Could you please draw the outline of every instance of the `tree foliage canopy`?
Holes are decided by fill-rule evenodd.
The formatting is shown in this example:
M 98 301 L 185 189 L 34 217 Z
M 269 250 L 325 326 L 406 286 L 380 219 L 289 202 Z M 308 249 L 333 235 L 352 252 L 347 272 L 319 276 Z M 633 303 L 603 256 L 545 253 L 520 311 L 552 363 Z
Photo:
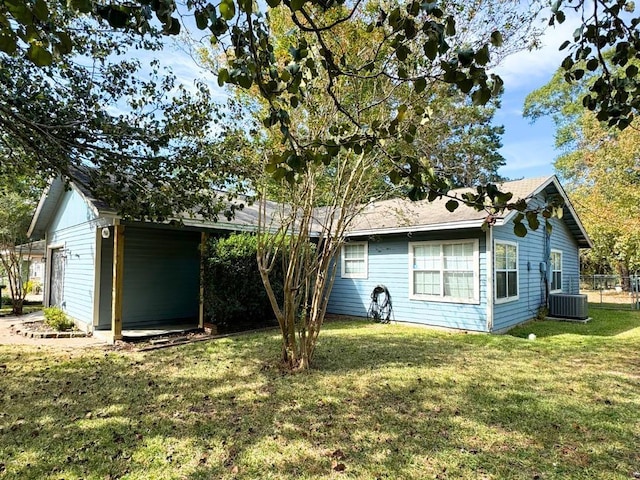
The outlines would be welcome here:
M 635 3 L 628 0 L 557 0 L 550 3 L 549 25 L 563 23 L 570 12 L 577 12 L 582 18 L 581 26 L 560 47 L 569 51 L 562 64 L 567 82 L 579 81 L 585 72 L 600 70 L 598 79 L 583 96 L 583 106 L 598 112 L 599 118 L 623 129 L 631 122 L 639 104 L 638 69 L 628 63 L 640 55 L 639 17 L 635 14 Z M 429 0 L 424 2 L 411 1 L 402 4 L 382 2 L 367 12 L 362 11 L 363 1 L 325 0 L 268 0 L 268 7 L 285 6 L 300 31 L 313 34 L 320 43 L 321 63 L 315 66 L 332 78 L 342 75 L 374 75 L 382 72 L 380 65 L 365 58 L 357 65 L 344 65 L 339 52 L 330 49 L 331 31 L 340 24 L 365 19 L 372 38 L 382 39 L 401 62 L 419 53 L 433 60 L 447 50 L 447 38 L 455 34 L 457 25 L 452 20 L 463 4 L 482 5 L 483 1 L 466 2 Z M 59 8 L 60 3 L 43 0 L 6 0 L 0 7 L 0 52 L 25 56 L 37 65 L 49 65 L 57 59 L 70 53 L 79 45 L 75 33 L 65 21 L 71 16 L 91 15 L 110 27 L 143 34 L 153 31 L 152 18 L 156 18 L 164 34 L 178 34 L 181 28 L 176 3 L 172 0 L 138 0 L 105 4 L 88 0 L 70 0 L 65 8 Z M 256 82 L 267 99 L 277 97 L 296 82 L 298 68 L 285 72 L 274 64 L 267 26 L 268 14 L 259 3 L 248 0 L 223 0 L 216 4 L 203 0 L 189 0 L 186 5 L 199 29 L 208 30 L 217 39 L 229 34 L 227 39 L 235 50 L 237 61 L 231 70 L 221 72 L 221 83 L 229 82 L 247 87 Z M 458 57 L 445 60 L 442 65 L 444 80 L 466 91 L 474 90 L 476 100 L 484 104 L 491 95 L 492 85 L 482 68 L 488 55 L 487 39 L 469 37 L 468 47 Z M 517 18 L 499 17 L 500 7 L 486 17 L 501 28 L 490 37 L 490 43 L 499 44 L 508 31 L 508 25 L 516 25 Z M 390 74 L 415 82 L 419 90 L 426 72 L 410 68 Z M 292 52 L 293 64 L 304 70 L 308 52 L 305 43 L 298 43 Z M 621 67 L 614 73 L 606 68 L 602 51 L 615 47 L 614 65 Z M 538 11 L 546 2 L 531 1 L 529 6 L 532 11 Z M 323 13 L 331 13 L 327 21 L 318 19 L 318 12 Z M 274 121 L 286 125 L 286 120 L 275 117 Z
M 218 69 L 218 82 L 256 90 L 269 105 L 264 120 L 266 126 L 280 130 L 287 150 L 273 154 L 269 167 L 273 175 L 291 180 L 308 162 L 330 162 L 340 151 L 369 152 L 375 149 L 386 154 L 390 163 L 389 178 L 396 183 L 409 182 L 411 198 L 437 197 L 446 194 L 454 185 L 419 153 L 388 147 L 399 139 L 410 145 L 428 112 L 420 105 L 398 101 L 387 117 L 370 120 L 368 111 L 380 103 L 358 104 L 344 95 L 344 85 L 356 82 L 372 82 L 384 78 L 408 93 L 402 99 L 410 100 L 434 94 L 437 89 L 453 89 L 470 98 L 474 105 L 485 105 L 500 93 L 503 81 L 489 70 L 509 37 L 524 42 L 536 36 L 521 27 L 539 11 L 543 2 L 532 0 L 528 9 L 505 7 L 505 2 L 416 0 L 403 3 L 381 1 L 269 0 L 266 5 L 245 0 L 224 0 L 216 4 L 201 0 L 189 0 L 186 4 L 187 12 L 179 12 L 173 0 L 141 0 L 105 5 L 89 0 L 73 0 L 65 4 L 46 0 L 8 0 L 0 6 L 0 51 L 16 59 L 28 59 L 32 64 L 45 69 L 89 49 L 84 31 L 73 22 L 95 22 L 94 32 L 114 29 L 131 38 L 155 34 L 154 24 L 161 26 L 159 33 L 170 35 L 180 33 L 179 15 L 192 14 L 197 28 L 210 32 L 213 41 L 222 44 L 229 55 L 225 66 Z M 568 82 L 578 81 L 585 71 L 597 71 L 598 79 L 583 100 L 584 106 L 598 111 L 598 115 L 623 129 L 632 119 L 637 106 L 636 68 L 631 62 L 640 52 L 632 2 L 620 0 L 559 0 L 551 6 L 550 23 L 561 23 L 570 9 L 582 13 L 582 25 L 562 47 L 571 49 L 563 64 Z M 200 109 L 183 98 L 176 110 L 164 110 L 159 117 L 154 114 L 112 122 L 101 131 L 141 125 L 139 131 L 119 135 L 130 142 L 113 142 L 112 137 L 96 138 L 89 157 L 93 157 L 101 146 L 120 148 L 134 145 L 135 168 L 143 172 L 169 171 L 143 189 L 148 199 L 127 195 L 128 204 L 142 206 L 130 214 L 167 217 L 153 193 L 164 191 L 183 169 L 171 161 L 175 158 L 193 158 L 193 152 L 205 150 L 197 143 L 169 141 L 187 124 L 203 127 L 193 116 Z M 323 78 L 325 93 L 335 104 L 340 122 L 331 139 L 309 143 L 292 122 L 292 112 L 307 101 L 307 79 Z M 274 9 L 282 8 L 293 24 L 286 55 L 277 54 L 271 34 L 271 15 Z M 472 197 L 458 200 L 483 209 L 487 198 L 499 208 L 519 208 L 505 196 L 496 196 L 494 187 L 482 188 Z M 208 162 L 198 161 L 189 165 L 185 181 L 191 192 L 201 192 L 205 183 L 224 183 L 228 179 L 210 178 L 199 166 Z M 133 166 L 128 171 L 125 156 L 103 164 L 119 167 L 101 169 L 118 183 L 146 186 L 143 181 L 131 182 Z M 362 46 L 375 46 L 349 55 L 343 41 L 354 41 L 347 30 L 364 31 Z M 612 74 L 602 59 L 602 49 L 615 44 L 614 64 L 625 67 Z M 140 109 L 161 111 L 151 90 L 163 92 L 171 87 L 159 83 L 145 91 L 152 97 Z M 103 51 L 117 53 L 133 46 L 119 37 Z M 172 205 L 170 209 L 200 205 L 204 198 Z M 377 102 L 386 102 L 385 92 L 378 92 Z M 23 122 L 15 110 L 7 118 Z M 77 144 L 63 145 L 71 153 Z M 83 148 L 85 132 L 78 132 Z M 186 121 L 172 120 L 177 113 Z M 166 151 L 181 152 L 173 157 Z M 49 166 L 42 155 L 38 160 Z M 215 215 L 215 210 L 202 212 Z
M 14 314 L 21 314 L 24 301 L 27 292 L 24 282 L 24 260 L 29 261 L 31 254 L 31 247 L 27 244 L 28 240 L 26 233 L 28 229 L 37 200 L 40 186 L 32 175 L 9 178 L 0 176 L 0 269 L 7 275 L 9 292 L 12 302 L 12 309 Z
M 220 150 L 232 152 L 243 130 L 228 120 L 238 115 L 238 106 L 233 104 L 221 106 L 213 102 L 209 89 L 200 82 L 192 86 L 179 84 L 171 73 L 162 68 L 157 59 L 146 66 L 126 52 L 137 49 L 156 51 L 162 47 L 161 38 L 151 30 L 143 37 L 132 30 L 116 31 L 89 17 L 75 17 L 59 2 L 49 2 L 47 9 L 52 23 L 73 35 L 74 45 L 73 55 L 58 55 L 55 61 L 42 65 L 27 56 L 0 54 L 0 175 L 18 175 L 25 171 L 35 172 L 44 178 L 59 175 L 74 179 L 78 167 L 89 167 L 91 188 L 115 209 L 127 217 L 164 219 L 188 211 L 214 218 L 227 204 L 226 200 L 212 201 L 210 189 L 239 183 L 235 179 L 248 175 L 247 169 L 237 156 L 225 155 L 222 169 Z M 179 189 L 185 194 L 178 196 L 167 195 Z M 224 142 L 217 141 L 218 134 L 223 134 Z
M 528 96 L 525 105 L 525 114 L 534 120 L 544 115 L 551 115 L 557 127 L 556 143 L 562 152 L 555 162 L 556 169 L 565 182 L 571 198 L 594 244 L 594 248 L 586 254 L 589 262 L 597 266 L 600 271 L 616 271 L 623 275 L 640 268 L 640 142 L 637 134 L 638 124 L 634 119 L 629 128 L 622 131 L 599 120 L 597 115 L 581 107 L 581 97 L 596 79 L 588 75 L 582 78 L 582 84 L 568 85 L 562 80 L 563 71 L 558 71 L 550 82 Z

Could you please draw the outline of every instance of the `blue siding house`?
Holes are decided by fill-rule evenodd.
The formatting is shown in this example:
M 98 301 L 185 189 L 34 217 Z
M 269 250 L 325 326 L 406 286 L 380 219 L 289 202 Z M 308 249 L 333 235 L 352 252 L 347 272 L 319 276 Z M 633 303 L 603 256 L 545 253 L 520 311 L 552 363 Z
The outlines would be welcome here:
M 157 330 L 194 328 L 203 326 L 203 310 L 201 300 L 201 247 L 207 233 L 219 234 L 231 231 L 254 230 L 257 223 L 257 207 L 238 210 L 233 220 L 207 221 L 197 218 L 185 218 L 181 226 L 164 223 L 125 221 L 105 203 L 93 197 L 82 178 L 82 172 L 77 172 L 77 179 L 68 183 L 59 178 L 52 181 L 41 197 L 28 233 L 31 238 L 45 238 L 45 274 L 47 278 L 43 304 L 60 306 L 81 328 L 112 340 L 120 339 L 127 330 L 153 329 Z
M 337 263 L 337 273 L 327 313 L 367 317 L 372 291 L 378 284 L 387 286 L 393 301 L 394 321 L 479 332 L 500 332 L 534 317 L 552 292 L 577 293 L 579 276 L 579 248 L 590 248 L 591 242 L 556 177 L 552 177 L 508 182 L 500 188 L 534 205 L 553 196 L 561 196 L 565 203 L 562 219 L 552 218 L 552 232 L 547 233 L 542 220 L 540 228 L 519 239 L 513 232 L 513 212 L 497 218 L 485 232 L 482 227 L 486 214 L 461 206 L 452 214 L 445 207 L 446 200 L 414 202 L 398 198 L 371 204 L 354 219 Z M 201 248 L 207 232 L 256 231 L 258 207 L 240 209 L 232 221 L 209 222 L 198 218 L 184 218 L 182 226 L 124 220 L 105 203 L 93 197 L 83 182 L 77 180 L 67 184 L 59 178 L 52 181 L 40 200 L 29 231 L 31 238 L 45 238 L 45 305 L 58 305 L 82 327 L 113 340 L 122 338 L 123 331 L 137 329 L 204 326 L 201 298 Z M 271 203 L 267 215 L 275 218 L 275 206 Z
M 393 305 L 392 319 L 401 322 L 480 332 L 501 332 L 535 317 L 545 304 L 550 293 L 579 293 L 579 248 L 590 248 L 591 242 L 556 176 L 503 183 L 500 190 L 514 193 L 514 199 L 523 198 L 533 207 L 558 194 L 564 201 L 562 219 L 551 218 L 552 231 L 548 234 L 541 217 L 540 227 L 521 238 L 513 234 L 515 212 L 507 212 L 484 231 L 481 227 L 488 214 L 463 206 L 451 213 L 444 207 L 447 199 L 417 202 L 395 199 L 375 203 L 369 206 L 356 218 L 349 231 L 347 242 L 343 247 L 328 307 L 328 313 L 363 317 L 367 315 L 373 289 L 380 284 L 388 289 Z

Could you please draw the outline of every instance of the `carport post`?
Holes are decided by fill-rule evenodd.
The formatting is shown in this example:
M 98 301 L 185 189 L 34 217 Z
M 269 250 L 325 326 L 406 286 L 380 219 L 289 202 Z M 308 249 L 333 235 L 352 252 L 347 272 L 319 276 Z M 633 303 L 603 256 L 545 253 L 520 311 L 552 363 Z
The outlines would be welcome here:
M 117 224 L 114 227 L 113 269 L 112 290 L 112 329 L 113 341 L 122 340 L 122 306 L 123 284 L 124 260 L 124 226 Z
M 200 253 L 200 272 L 199 305 L 199 320 L 198 327 L 202 329 L 204 326 L 204 271 L 205 263 L 206 245 L 207 235 L 205 232 L 201 232 Z

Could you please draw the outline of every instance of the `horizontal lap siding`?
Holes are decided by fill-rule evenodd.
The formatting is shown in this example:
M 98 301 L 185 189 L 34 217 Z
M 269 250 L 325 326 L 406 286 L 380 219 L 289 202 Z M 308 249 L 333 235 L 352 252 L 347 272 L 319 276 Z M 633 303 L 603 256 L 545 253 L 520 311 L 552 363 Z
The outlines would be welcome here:
M 544 249 L 545 241 L 545 227 L 543 221 L 537 231 L 528 231 L 526 236 L 522 238 L 516 236 L 513 231 L 513 223 L 510 222 L 503 226 L 493 228 L 493 242 L 502 240 L 516 243 L 518 247 L 518 300 L 501 303 L 495 302 L 494 310 L 493 330 L 499 331 L 528 320 L 536 316 L 540 307 L 544 302 L 544 275 L 540 270 L 540 263 L 545 261 Z M 495 295 L 495 290 L 493 289 L 492 294 Z
M 132 227 L 125 227 L 125 237 L 123 295 L 123 329 L 135 326 L 154 325 L 173 320 L 198 317 L 199 297 L 199 279 L 200 257 L 199 251 L 200 233 L 175 230 L 147 229 Z
M 575 239 L 566 226 L 562 221 L 554 218 L 552 221 L 551 250 L 562 250 L 562 292 L 569 294 L 579 294 L 579 277 L 580 273 L 579 250 Z
M 79 194 L 73 190 L 69 190 L 63 195 L 47 232 L 47 242 L 48 246 L 64 244 L 64 251 L 66 255 L 64 262 L 63 294 L 62 305 L 68 315 L 81 322 L 91 325 L 93 320 L 95 247 L 96 249 L 96 216 Z
M 486 331 L 486 309 L 485 280 L 486 262 L 484 233 L 477 230 L 463 233 L 453 232 L 446 233 L 440 232 L 429 235 L 399 236 L 386 236 L 368 241 L 368 279 L 349 279 L 340 277 L 340 261 L 337 269 L 336 278 L 328 306 L 328 313 L 365 317 L 371 302 L 371 291 L 381 283 L 389 289 L 393 306 L 393 318 L 397 321 L 452 328 L 479 331 Z M 479 239 L 480 303 L 476 305 L 426 301 L 409 299 L 409 242 L 440 240 L 453 240 L 456 239 Z
M 521 239 L 514 234 L 512 221 L 501 227 L 493 227 L 493 240 L 504 240 L 518 243 L 518 260 L 519 300 L 494 304 L 494 330 L 500 331 L 536 317 L 540 308 L 545 305 L 545 274 L 540 271 L 540 264 L 548 261 L 545 252 L 545 228 L 544 219 L 540 216 L 540 227 L 535 231 L 528 230 L 527 235 Z M 563 250 L 563 277 L 567 277 L 565 273 L 573 275 L 577 278 L 579 273 L 578 248 L 576 243 L 563 221 L 551 218 L 552 229 L 550 240 L 551 249 Z

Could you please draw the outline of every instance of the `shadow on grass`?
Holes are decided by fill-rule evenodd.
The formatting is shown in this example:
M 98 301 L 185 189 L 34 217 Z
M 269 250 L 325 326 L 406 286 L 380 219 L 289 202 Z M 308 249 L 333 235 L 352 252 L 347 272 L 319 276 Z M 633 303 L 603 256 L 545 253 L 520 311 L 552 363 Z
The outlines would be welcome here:
M 344 463 L 348 478 L 432 478 L 446 470 L 447 478 L 512 477 L 531 478 L 553 468 L 556 443 L 578 444 L 586 434 L 567 420 L 598 430 L 583 441 L 593 477 L 604 476 L 611 457 L 595 447 L 611 438 L 620 438 L 624 446 L 617 446 L 616 465 L 627 465 L 631 460 L 633 423 L 616 437 L 607 429 L 598 429 L 597 422 L 609 421 L 612 431 L 630 409 L 615 397 L 594 406 L 589 398 L 572 394 L 560 374 L 578 375 L 570 359 L 547 361 L 534 349 L 522 349 L 517 357 L 507 348 L 494 348 L 503 343 L 522 344 L 511 339 L 484 335 L 443 335 L 419 329 L 390 328 L 352 321 L 345 326 L 334 323 L 323 332 L 312 372 L 284 376 L 275 362 L 280 348 L 278 335 L 262 333 L 140 354 L 88 351 L 81 354 L 57 353 L 20 348 L 0 348 L 0 381 L 3 403 L 0 418 L 0 457 L 4 465 L 3 478 L 256 478 L 267 479 L 330 478 L 337 464 Z M 568 477 L 580 478 L 583 456 L 574 456 L 568 462 Z M 621 395 L 631 396 L 633 385 L 617 380 Z M 553 386 L 546 387 L 540 373 L 548 370 Z
M 509 331 L 508 335 L 525 338 L 531 333 L 541 338 L 562 335 L 577 335 L 597 337 L 609 337 L 618 336 L 639 328 L 640 328 L 640 311 L 590 309 L 589 313 L 592 319 L 586 323 L 579 323 L 550 320 L 534 321 L 522 326 L 517 327 Z

